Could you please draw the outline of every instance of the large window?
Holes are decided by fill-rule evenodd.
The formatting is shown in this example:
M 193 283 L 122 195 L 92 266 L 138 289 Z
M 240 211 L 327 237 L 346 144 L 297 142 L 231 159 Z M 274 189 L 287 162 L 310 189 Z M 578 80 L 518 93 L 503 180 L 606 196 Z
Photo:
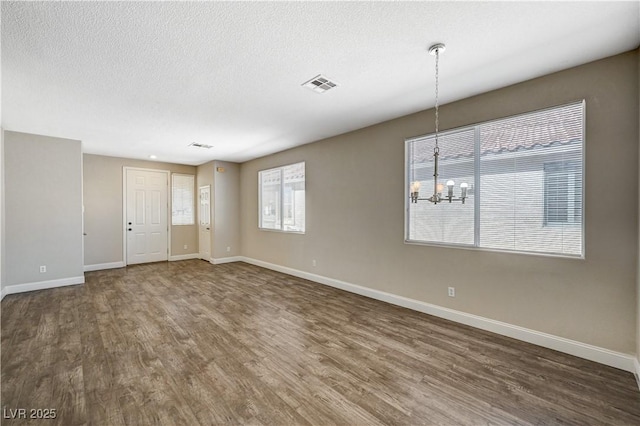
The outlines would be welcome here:
M 266 229 L 303 233 L 305 229 L 305 162 L 294 164 L 262 171 L 259 172 L 259 228 Z
M 192 225 L 195 223 L 194 212 L 194 176 L 192 175 L 172 174 L 172 225 Z
M 419 198 L 429 198 L 433 191 L 433 163 L 434 134 L 406 140 L 407 169 L 406 242 L 453 245 L 501 250 L 582 257 L 584 252 L 583 233 L 583 199 L 584 101 L 571 104 L 484 123 L 443 133 L 439 137 L 440 154 L 438 183 L 455 182 L 454 196 L 460 195 L 460 183 L 468 183 L 466 203 L 448 201 L 435 205 L 426 200 L 411 203 L 408 196 L 410 184 L 419 182 Z

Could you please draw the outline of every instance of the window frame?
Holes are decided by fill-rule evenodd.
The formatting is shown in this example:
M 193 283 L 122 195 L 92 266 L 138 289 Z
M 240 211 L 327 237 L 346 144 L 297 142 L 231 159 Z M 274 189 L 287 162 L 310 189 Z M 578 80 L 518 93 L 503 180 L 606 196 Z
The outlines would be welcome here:
M 293 234 L 306 234 L 306 161 L 300 161 L 266 169 L 259 170 L 257 174 L 258 182 L 258 229 L 262 231 L 266 231 Z M 295 166 L 303 163 L 305 171 L 305 177 L 304 181 L 305 185 L 305 214 L 305 222 L 303 230 L 293 230 L 285 229 L 285 219 L 284 214 L 285 202 L 284 191 L 285 193 L 284 170 L 288 167 Z M 262 201 L 263 197 L 262 182 L 262 173 L 272 172 L 276 170 L 280 171 L 280 193 L 278 205 L 276 208 L 280 211 L 280 228 L 269 228 L 263 227 L 263 210 Z M 295 211 L 294 203 L 292 197 L 292 211 Z
M 481 160 L 479 138 L 475 138 L 474 143 L 474 204 L 474 244 L 440 242 L 410 239 L 410 211 L 411 203 L 409 190 L 411 182 L 411 174 L 409 152 L 410 143 L 435 136 L 435 132 L 416 136 L 405 139 L 404 148 L 404 205 L 405 209 L 404 216 L 404 244 L 411 245 L 438 247 L 514 254 L 518 254 L 579 260 L 585 260 L 586 250 L 585 208 L 586 204 L 586 174 L 585 170 L 586 158 L 586 101 L 582 99 L 574 101 L 512 115 L 453 128 L 438 132 L 439 137 L 467 130 L 475 130 L 476 136 L 480 126 L 509 119 L 521 117 L 535 113 L 539 113 L 573 105 L 580 105 L 582 109 L 581 136 L 581 142 L 582 156 L 581 160 L 582 172 L 582 191 L 581 195 L 582 215 L 580 223 L 572 224 L 564 224 L 564 226 L 575 226 L 581 228 L 581 253 L 576 255 L 553 252 L 549 252 L 503 249 L 480 246 L 480 206 L 482 189 L 480 184 Z M 543 214 L 543 227 L 563 226 L 562 224 L 546 224 L 546 210 Z
M 196 215 L 195 206 L 196 202 L 195 183 L 196 182 L 195 175 L 182 173 L 171 173 L 171 212 L 171 226 L 192 226 L 196 224 Z M 174 177 L 182 177 L 191 178 L 193 184 L 191 189 L 192 193 L 191 219 L 191 223 L 174 223 L 174 213 L 173 215 L 174 207 Z

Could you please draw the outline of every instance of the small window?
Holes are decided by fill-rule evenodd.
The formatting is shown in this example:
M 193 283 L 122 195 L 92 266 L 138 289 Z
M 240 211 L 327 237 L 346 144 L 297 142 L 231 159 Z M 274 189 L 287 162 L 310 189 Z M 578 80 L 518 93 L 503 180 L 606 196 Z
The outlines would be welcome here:
M 305 162 L 294 164 L 266 170 L 259 172 L 259 228 L 289 232 L 305 233 Z
M 172 225 L 195 225 L 194 210 L 194 191 L 195 179 L 193 175 L 172 174 Z

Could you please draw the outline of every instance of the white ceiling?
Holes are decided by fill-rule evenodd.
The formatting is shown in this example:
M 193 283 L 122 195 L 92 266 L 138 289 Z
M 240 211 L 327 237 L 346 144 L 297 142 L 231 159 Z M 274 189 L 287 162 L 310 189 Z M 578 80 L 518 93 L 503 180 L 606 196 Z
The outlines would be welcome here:
M 640 2 L 173 2 L 2 2 L 2 125 L 4 129 L 82 140 L 85 153 L 148 159 L 154 153 L 160 161 L 197 165 L 214 159 L 240 162 L 432 107 L 434 103 L 434 59 L 426 50 L 434 42 L 444 42 L 448 48 L 441 58 L 440 99 L 445 103 L 637 48 L 640 44 Z M 341 85 L 321 95 L 304 88 L 300 85 L 321 72 Z M 187 147 L 192 141 L 215 146 L 209 150 Z

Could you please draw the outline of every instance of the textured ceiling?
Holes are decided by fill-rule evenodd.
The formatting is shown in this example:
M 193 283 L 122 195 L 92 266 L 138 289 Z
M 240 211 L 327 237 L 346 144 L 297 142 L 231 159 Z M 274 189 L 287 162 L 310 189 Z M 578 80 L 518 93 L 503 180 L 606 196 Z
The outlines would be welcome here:
M 2 2 L 2 124 L 5 129 L 83 140 L 84 152 L 145 159 L 154 154 L 162 161 L 196 165 L 212 160 L 243 161 L 425 109 L 434 106 L 434 58 L 425 52 L 430 44 L 444 42 L 448 48 L 441 58 L 441 102 L 449 102 L 633 49 L 640 45 L 640 14 L 638 2 L 147 2 Z M 320 73 L 338 82 L 340 86 L 320 95 L 300 86 Z M 192 141 L 215 146 L 208 151 L 188 146 Z

